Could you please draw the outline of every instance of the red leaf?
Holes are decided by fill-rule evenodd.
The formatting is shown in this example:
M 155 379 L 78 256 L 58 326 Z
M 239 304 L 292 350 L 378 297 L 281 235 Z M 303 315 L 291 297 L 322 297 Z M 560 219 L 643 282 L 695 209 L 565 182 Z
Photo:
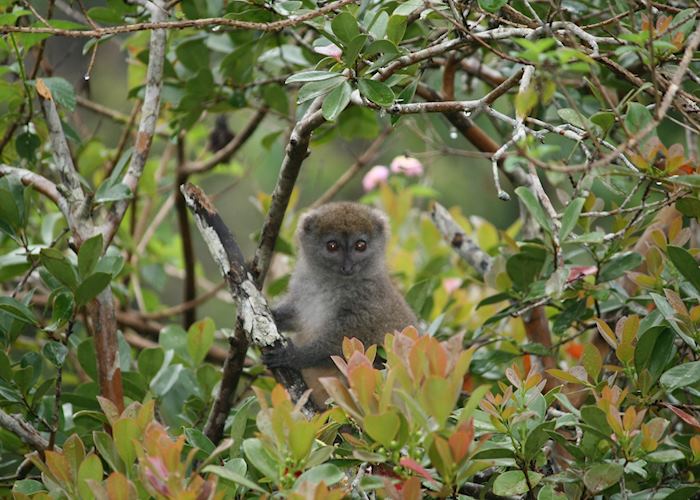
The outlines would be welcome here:
M 663 406 L 665 406 L 675 413 L 676 415 L 689 425 L 700 429 L 700 422 L 695 417 L 676 407 L 668 403 L 662 403 Z
M 435 479 L 434 479 L 424 467 L 414 460 L 408 457 L 403 457 L 400 461 L 400 465 L 409 469 L 417 473 L 427 480 L 436 483 Z

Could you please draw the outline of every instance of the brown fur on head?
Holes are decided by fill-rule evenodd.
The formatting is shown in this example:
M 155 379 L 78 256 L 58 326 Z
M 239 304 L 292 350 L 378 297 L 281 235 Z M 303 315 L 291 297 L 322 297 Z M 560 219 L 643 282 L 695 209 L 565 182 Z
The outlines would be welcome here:
M 352 202 L 333 202 L 321 206 L 304 214 L 300 220 L 299 231 L 308 232 L 314 231 L 321 234 L 333 232 L 350 234 L 361 233 L 374 234 L 378 232 L 388 234 L 388 222 L 385 214 L 378 210 L 363 204 Z

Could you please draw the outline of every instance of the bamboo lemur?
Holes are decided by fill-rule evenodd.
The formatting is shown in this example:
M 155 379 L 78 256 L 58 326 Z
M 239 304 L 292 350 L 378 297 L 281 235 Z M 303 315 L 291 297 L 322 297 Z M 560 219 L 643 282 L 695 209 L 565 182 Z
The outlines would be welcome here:
M 285 366 L 300 369 L 307 384 L 313 391 L 312 400 L 320 405 L 328 398 L 317 379 L 324 376 L 341 376 L 329 356 L 342 354 L 342 339 L 356 337 L 367 346 L 382 343 L 386 334 L 416 323 L 416 317 L 390 279 L 385 260 L 385 253 L 389 230 L 386 214 L 376 209 L 350 201 L 325 204 L 301 217 L 297 230 L 298 260 L 290 280 L 289 291 L 272 311 L 279 330 L 294 333 L 288 345 L 265 353 L 263 360 L 268 367 L 273 368 Z

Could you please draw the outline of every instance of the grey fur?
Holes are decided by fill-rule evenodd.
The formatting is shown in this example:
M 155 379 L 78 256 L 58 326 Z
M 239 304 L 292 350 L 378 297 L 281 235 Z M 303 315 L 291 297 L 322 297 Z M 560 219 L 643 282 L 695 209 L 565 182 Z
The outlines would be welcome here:
M 389 230 L 384 213 L 361 204 L 344 202 L 324 205 L 308 213 L 300 222 L 297 232 L 299 247 L 298 260 L 290 281 L 288 293 L 272 312 L 280 330 L 295 333 L 288 345 L 265 354 L 264 360 L 269 367 L 287 366 L 299 369 L 333 366 L 330 356 L 341 354 L 343 337 L 357 337 L 367 347 L 372 344 L 382 344 L 385 333 L 390 333 L 416 323 L 416 317 L 392 282 L 386 268 L 385 253 Z M 366 242 L 366 250 L 361 252 L 353 248 L 358 239 Z M 338 243 L 338 250 L 331 252 L 325 247 L 330 239 Z

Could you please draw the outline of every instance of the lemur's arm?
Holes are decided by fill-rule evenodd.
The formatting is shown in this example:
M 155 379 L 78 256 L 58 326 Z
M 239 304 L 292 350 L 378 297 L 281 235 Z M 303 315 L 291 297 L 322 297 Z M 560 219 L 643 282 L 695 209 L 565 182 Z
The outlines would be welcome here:
M 281 302 L 272 309 L 273 318 L 278 330 L 287 332 L 292 331 L 297 331 L 298 329 L 297 312 L 292 301 L 286 296 Z

